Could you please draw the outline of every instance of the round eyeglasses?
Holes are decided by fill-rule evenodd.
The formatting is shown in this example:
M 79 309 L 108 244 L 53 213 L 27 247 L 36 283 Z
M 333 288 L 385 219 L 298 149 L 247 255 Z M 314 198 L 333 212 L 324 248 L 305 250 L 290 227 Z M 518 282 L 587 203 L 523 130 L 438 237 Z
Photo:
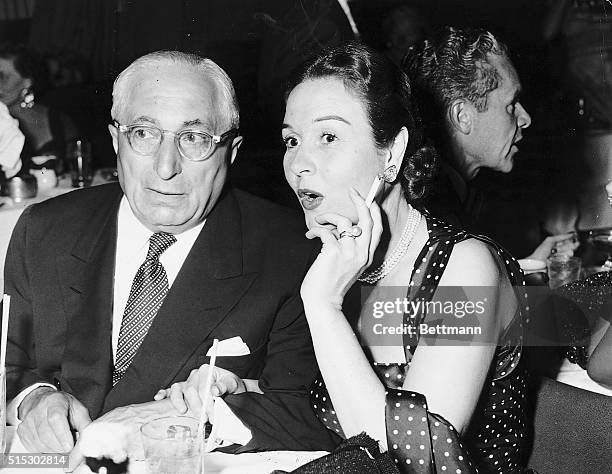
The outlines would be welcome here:
M 135 153 L 145 156 L 151 156 L 157 153 L 166 134 L 173 135 L 176 146 L 182 156 L 191 161 L 203 161 L 209 158 L 219 144 L 223 143 L 226 139 L 236 137 L 239 133 L 238 129 L 232 129 L 220 135 L 212 135 L 206 132 L 198 130 L 182 130 L 179 132 L 174 132 L 151 125 L 143 125 L 139 124 L 127 125 L 123 125 L 114 120 L 113 125 L 122 133 L 127 137 L 128 142 Z

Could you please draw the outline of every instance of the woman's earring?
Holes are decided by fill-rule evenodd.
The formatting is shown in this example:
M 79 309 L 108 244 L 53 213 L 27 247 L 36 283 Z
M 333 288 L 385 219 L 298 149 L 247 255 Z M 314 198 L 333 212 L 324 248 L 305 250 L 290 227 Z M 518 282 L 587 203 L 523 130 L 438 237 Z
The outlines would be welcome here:
M 396 165 L 391 165 L 384 170 L 381 177 L 385 182 L 390 183 L 394 182 L 396 179 L 398 174 L 398 170 Z
M 34 106 L 35 100 L 34 94 L 30 87 L 26 87 L 28 88 L 24 88 L 21 92 L 21 102 L 20 104 L 21 108 L 31 108 Z

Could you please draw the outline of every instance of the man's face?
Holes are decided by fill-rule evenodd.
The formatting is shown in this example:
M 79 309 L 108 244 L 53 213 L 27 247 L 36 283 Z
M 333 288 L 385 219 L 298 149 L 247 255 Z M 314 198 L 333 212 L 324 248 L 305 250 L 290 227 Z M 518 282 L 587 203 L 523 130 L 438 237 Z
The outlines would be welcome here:
M 474 111 L 472 132 L 466 141 L 465 146 L 466 156 L 473 160 L 478 168 L 484 167 L 507 173 L 513 169 L 513 158 L 518 150 L 517 144 L 522 138 L 522 130 L 528 127 L 531 122 L 531 118 L 519 101 L 521 89 L 519 78 L 511 62 L 505 57 L 494 54 L 489 54 L 488 59 L 490 65 L 496 68 L 500 77 L 500 83 L 496 89 L 490 92 L 487 97 L 487 109 L 482 112 Z
M 225 181 L 229 163 L 233 161 L 242 138 L 229 139 L 219 145 L 207 160 L 195 162 L 182 157 L 171 134 L 164 134 L 162 143 L 156 153 L 150 156 L 141 156 L 132 149 L 125 134 L 120 132 L 114 126 L 109 126 L 117 156 L 119 181 L 132 210 L 141 223 L 154 232 L 161 231 L 178 234 L 195 226 L 204 220 L 218 199 Z M 225 105 L 218 85 L 193 68 L 173 65 L 158 67 L 151 67 L 132 78 L 123 109 L 119 113 L 123 116 L 114 118 L 122 125 L 150 125 L 177 133 L 183 130 L 196 130 L 220 135 L 232 128 L 229 122 L 220 112 Z

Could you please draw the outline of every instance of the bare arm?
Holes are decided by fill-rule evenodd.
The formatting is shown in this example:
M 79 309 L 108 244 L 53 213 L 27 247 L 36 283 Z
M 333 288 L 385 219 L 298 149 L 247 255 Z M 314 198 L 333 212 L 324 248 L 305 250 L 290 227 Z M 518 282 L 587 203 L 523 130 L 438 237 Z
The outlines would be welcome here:
M 609 322 L 605 322 L 607 327 L 600 340 L 597 344 L 587 363 L 587 371 L 590 378 L 604 386 L 612 388 L 612 326 Z
M 514 295 L 509 295 L 511 300 L 502 302 L 498 294 L 501 278 L 499 266 L 487 247 L 479 241 L 471 240 L 457 244 L 454 248 L 445 271 L 440 282 L 440 286 L 457 286 L 464 287 L 467 300 L 475 301 L 482 298 L 483 293 L 471 291 L 470 287 L 486 287 L 487 302 L 484 313 L 478 317 L 483 336 L 478 342 L 458 345 L 446 343 L 442 340 L 434 341 L 436 345 L 427 345 L 427 339 L 422 336 L 411 362 L 410 370 L 406 373 L 403 388 L 426 395 L 429 410 L 443 416 L 461 433 L 467 428 L 479 398 L 497 346 L 502 311 L 511 311 L 513 315 L 517 306 L 512 306 Z M 505 291 L 513 292 L 510 287 L 506 287 Z
M 374 372 L 345 316 L 336 306 L 305 300 L 305 308 L 319 367 L 346 438 L 365 431 L 374 439 L 386 444 L 385 411 L 385 389 Z

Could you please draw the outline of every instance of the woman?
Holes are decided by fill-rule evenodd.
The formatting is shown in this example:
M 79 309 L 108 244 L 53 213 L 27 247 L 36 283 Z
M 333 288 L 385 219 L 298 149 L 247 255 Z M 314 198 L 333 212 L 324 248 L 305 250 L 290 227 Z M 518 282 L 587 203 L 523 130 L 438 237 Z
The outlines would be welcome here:
M 37 95 L 44 86 L 45 78 L 45 69 L 43 61 L 32 51 L 21 45 L 7 44 L 0 45 L 0 99 L 8 108 L 12 116 L 18 120 L 20 128 L 25 136 L 25 142 L 22 156 L 26 170 L 30 166 L 32 157 L 41 156 L 54 156 L 60 160 L 64 157 L 66 140 L 74 137 L 76 133 L 74 125 L 67 117 L 56 110 L 37 103 Z M 49 159 L 40 159 L 39 166 Z
M 359 44 L 335 48 L 306 64 L 289 87 L 282 136 L 286 146 L 284 173 L 304 209 L 309 239 L 319 238 L 324 245 L 302 284 L 301 293 L 322 378 L 312 392 L 313 407 L 324 425 L 346 438 L 365 432 L 389 452 L 401 471 L 469 472 L 474 469 L 468 457 L 484 472 L 519 472 L 524 434 L 525 386 L 520 344 L 521 310 L 512 287 L 522 275 L 515 262 L 492 242 L 451 228 L 414 208 L 424 196 L 436 162 L 434 151 L 422 145 L 420 122 L 412 105 L 410 87 L 405 75 L 386 58 Z M 461 287 L 466 300 L 474 300 L 485 288 L 487 309 L 478 323 L 488 340 L 470 344 L 421 336 L 422 324 L 436 325 L 432 319 L 418 311 L 372 317 L 372 310 L 393 302 L 398 292 L 411 302 L 443 300 L 451 287 Z M 372 338 L 373 327 L 388 320 L 394 321 L 386 326 L 407 328 L 404 333 Z M 369 209 L 364 199 L 378 175 L 386 181 Z M 175 399 L 180 387 L 173 387 Z M 456 320 L 454 313 L 445 322 Z
M 409 406 L 402 402 L 416 392 L 426 396 L 428 411 L 440 415 L 463 435 L 473 459 L 484 471 L 512 472 L 519 469 L 524 428 L 524 373 L 520 366 L 520 306 L 511 286 L 520 275 L 513 261 L 491 242 L 454 230 L 418 211 L 411 205 L 423 198 L 434 158 L 429 149 L 421 148 L 419 122 L 411 103 L 410 86 L 404 74 L 366 47 L 349 45 L 320 56 L 300 70 L 289 92 L 282 136 L 287 147 L 284 162 L 286 176 L 304 208 L 309 238 L 320 238 L 324 247 L 304 280 L 301 292 L 317 358 L 336 416 L 322 402 L 318 403 L 323 423 L 348 437 L 363 431 L 388 446 L 390 454 L 401 463 L 420 462 L 418 435 L 412 452 L 401 429 L 410 428 Z M 379 287 L 402 287 L 411 301 L 432 299 L 444 287 L 464 287 L 469 297 L 471 287 L 489 287 L 489 310 L 481 320 L 483 333 L 493 334 L 496 344 L 460 345 L 422 344 L 418 334 L 423 313 L 403 321 L 416 328 L 415 337 L 395 337 L 392 345 L 369 349 L 369 358 L 342 311 L 344 298 L 357 279 Z M 363 199 L 375 175 L 385 173 L 385 184 L 376 204 L 368 209 Z M 368 304 L 364 304 L 359 317 L 363 324 Z M 315 400 L 327 400 L 326 394 L 314 392 Z M 399 418 L 400 430 L 388 429 Z

